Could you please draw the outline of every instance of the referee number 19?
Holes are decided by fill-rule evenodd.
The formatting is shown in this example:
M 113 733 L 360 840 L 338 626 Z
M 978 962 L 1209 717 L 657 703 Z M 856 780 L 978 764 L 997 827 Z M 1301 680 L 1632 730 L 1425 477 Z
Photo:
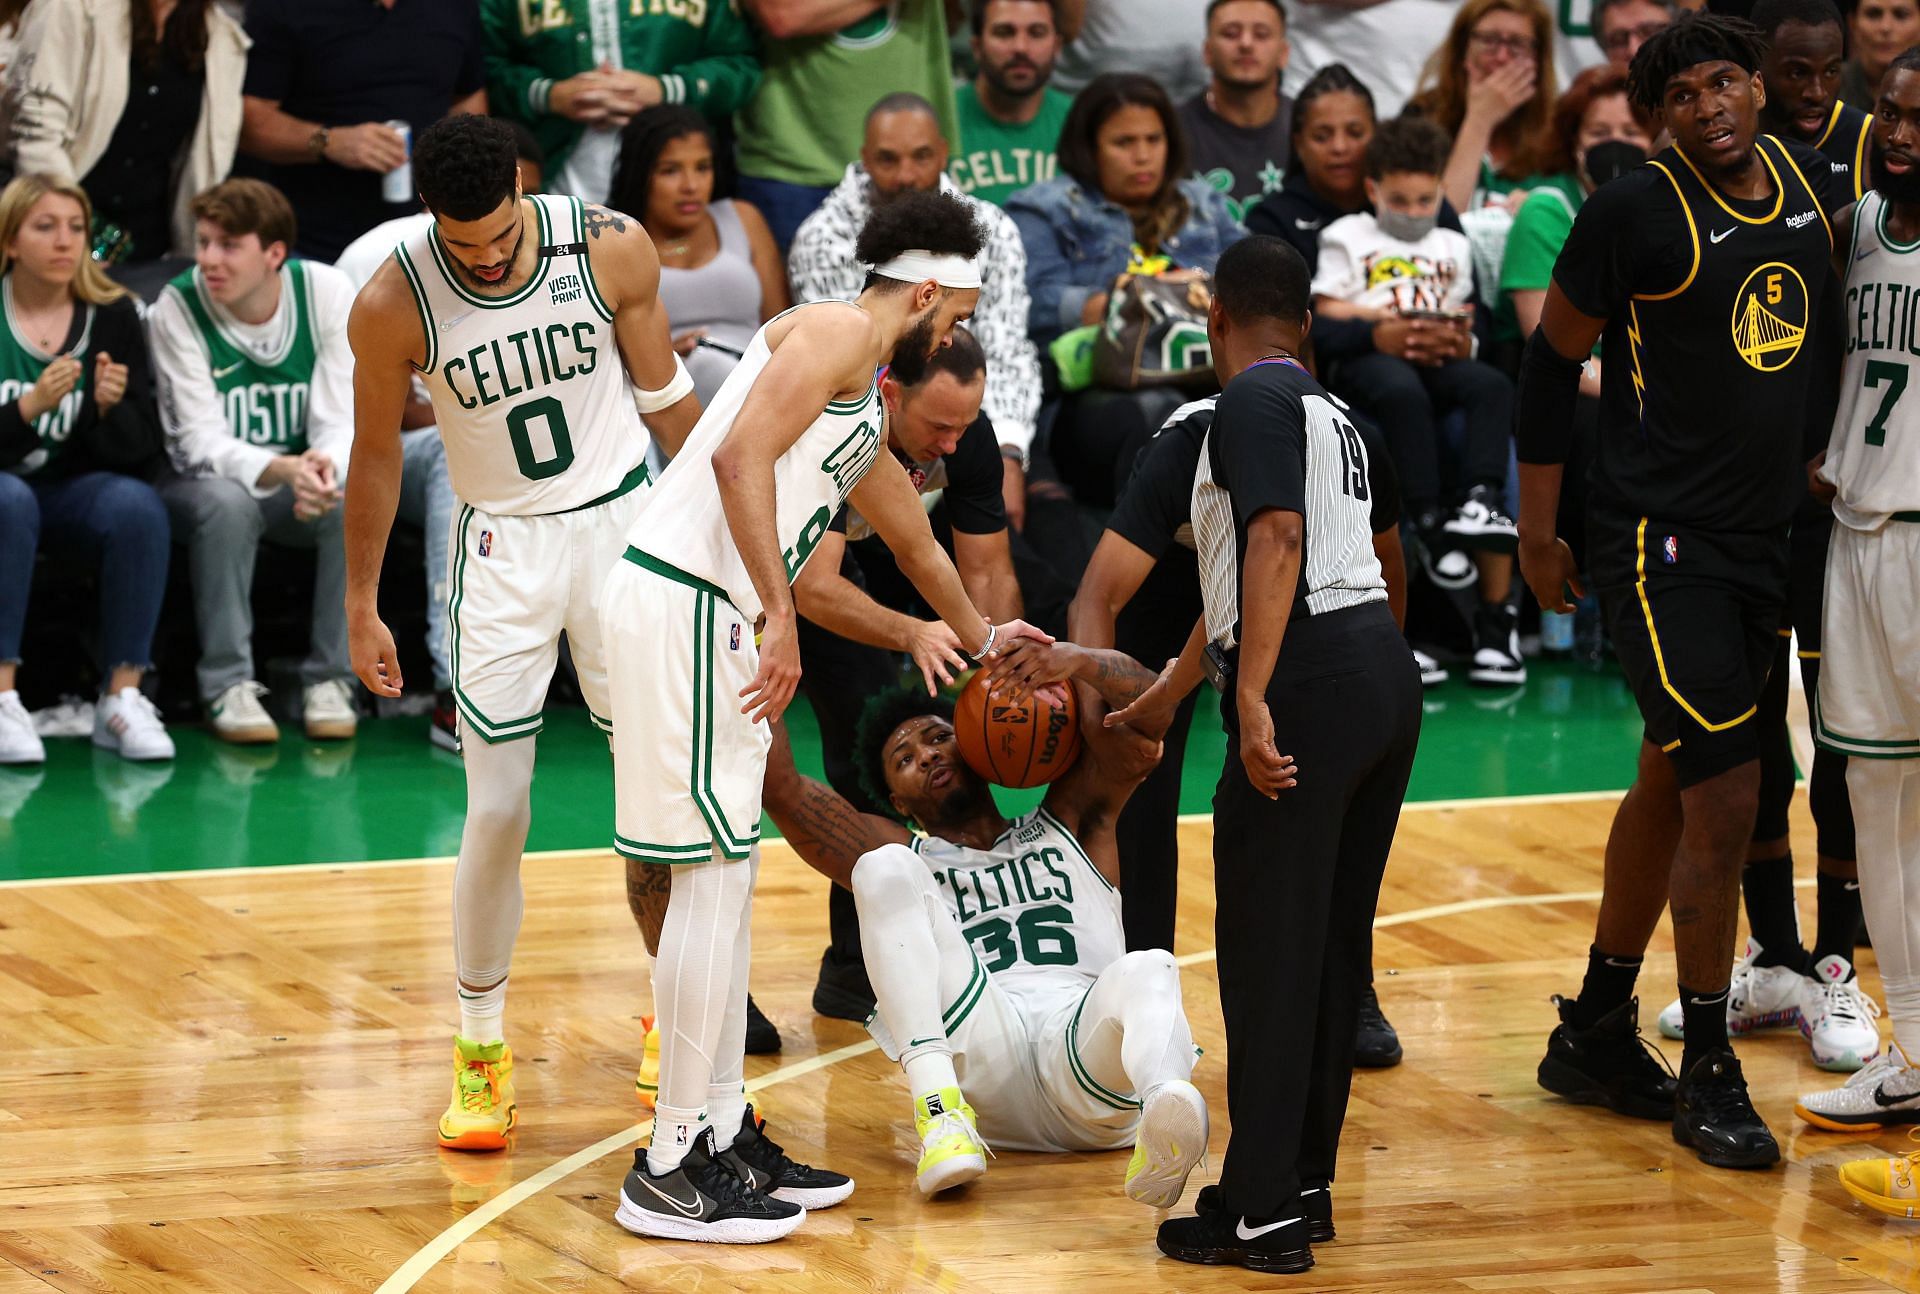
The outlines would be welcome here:
M 1363 503 L 1369 500 L 1367 461 L 1364 445 L 1354 428 L 1343 420 L 1335 420 L 1335 426 L 1341 449 L 1342 461 L 1342 489 L 1351 497 Z
M 1887 423 L 1907 386 L 1909 378 L 1908 366 L 1904 363 L 1876 360 L 1869 360 L 1865 366 L 1863 385 L 1868 389 L 1886 386 L 1878 408 L 1865 428 L 1865 440 L 1868 445 L 1881 446 L 1885 444 Z

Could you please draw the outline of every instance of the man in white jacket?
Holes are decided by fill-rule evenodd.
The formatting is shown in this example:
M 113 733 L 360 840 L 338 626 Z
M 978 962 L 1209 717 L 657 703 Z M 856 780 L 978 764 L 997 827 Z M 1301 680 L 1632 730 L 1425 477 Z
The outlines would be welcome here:
M 302 666 L 304 727 L 310 739 L 350 738 L 356 725 L 344 609 L 345 575 L 341 504 L 352 437 L 352 360 L 345 329 L 355 291 L 344 274 L 330 266 L 286 259 L 296 233 L 292 209 L 279 191 L 261 181 L 234 178 L 194 198 L 196 265 L 170 282 L 148 318 L 163 421 L 174 474 L 159 486 L 178 538 L 188 549 L 201 651 L 197 680 L 214 734 L 241 744 L 272 742 L 279 732 L 262 705 L 252 658 L 250 594 L 255 556 L 261 539 L 318 551 L 309 655 Z

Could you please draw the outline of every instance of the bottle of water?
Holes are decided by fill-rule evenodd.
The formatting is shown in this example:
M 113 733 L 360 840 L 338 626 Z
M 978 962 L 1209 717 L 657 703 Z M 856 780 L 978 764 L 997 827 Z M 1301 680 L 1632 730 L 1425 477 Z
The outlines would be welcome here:
M 1610 654 L 1599 599 L 1590 591 L 1576 603 L 1574 619 L 1574 660 L 1589 668 L 1597 670 L 1605 668 Z
M 1547 659 L 1564 660 L 1572 656 L 1575 643 L 1575 614 L 1570 612 L 1565 613 L 1542 609 L 1540 616 L 1540 644 L 1542 656 Z

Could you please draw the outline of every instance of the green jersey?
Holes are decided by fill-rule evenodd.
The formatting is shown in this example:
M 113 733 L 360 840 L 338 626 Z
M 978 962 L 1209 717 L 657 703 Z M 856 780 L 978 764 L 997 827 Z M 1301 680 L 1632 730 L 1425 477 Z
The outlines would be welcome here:
M 280 345 L 267 354 L 243 342 L 225 324 L 204 290 L 197 267 L 182 273 L 167 285 L 185 304 L 207 358 L 210 375 L 223 407 L 230 434 L 238 440 L 282 454 L 300 454 L 308 449 L 307 414 L 318 349 L 306 263 L 292 259 L 281 268 L 282 300 L 293 316 Z
M 1033 121 L 1010 125 L 990 116 L 980 102 L 976 86 L 967 83 L 954 91 L 959 138 L 949 164 L 950 177 L 962 192 L 1000 207 L 1015 190 L 1055 177 L 1057 169 L 1057 143 L 1072 100 L 1070 96 L 1048 87 L 1043 90 L 1041 106 Z
M 61 355 L 84 356 L 88 348 L 95 315 L 94 305 L 76 301 L 76 310 L 83 312 L 77 339 L 71 349 L 49 354 L 28 342 L 15 324 L 11 273 L 0 277 L 0 302 L 4 303 L 6 328 L 0 338 L 0 405 L 17 401 L 34 385 L 48 365 Z M 84 364 L 73 389 L 54 406 L 32 422 L 40 447 L 28 454 L 19 467 L 24 472 L 37 471 L 61 451 L 72 435 L 87 400 L 92 374 L 90 367 Z

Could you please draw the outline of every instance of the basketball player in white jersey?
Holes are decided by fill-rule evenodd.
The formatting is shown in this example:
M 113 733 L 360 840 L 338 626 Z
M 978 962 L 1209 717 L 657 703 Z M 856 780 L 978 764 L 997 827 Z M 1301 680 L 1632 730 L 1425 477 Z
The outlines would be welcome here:
M 1819 1127 L 1867 1132 L 1885 1125 L 1920 1123 L 1920 831 L 1920 391 L 1908 390 L 1920 348 L 1920 48 L 1896 57 L 1883 79 L 1871 127 L 1870 190 L 1853 209 L 1850 240 L 1836 236 L 1836 260 L 1846 280 L 1845 317 L 1848 332 L 1838 415 L 1817 477 L 1832 493 L 1835 524 L 1825 587 L 1820 679 L 1812 710 L 1815 741 L 1848 757 L 1847 780 L 1856 823 L 1862 901 L 1896 1041 L 1841 1088 L 1801 1097 L 1797 1113 Z M 1841 1183 L 1854 1197 L 1882 1212 L 1909 1219 L 1920 1213 L 1920 1156 L 1855 1161 L 1840 1168 Z
M 1207 1146 L 1208 1108 L 1190 1079 L 1196 1055 L 1172 955 L 1163 949 L 1125 951 L 1115 821 L 1129 793 L 1158 760 L 1159 745 L 1127 730 L 1088 726 L 1085 751 L 1035 810 L 1010 820 L 1000 813 L 985 782 L 959 757 L 950 702 L 908 690 L 874 697 L 861 717 L 853 755 L 869 796 L 927 834 L 917 837 L 901 821 L 862 813 L 829 786 L 798 774 L 785 741 L 769 763 L 765 806 L 801 858 L 856 896 L 865 961 L 879 1004 L 868 1026 L 885 1053 L 904 1067 L 921 1147 L 916 1182 L 926 1196 L 972 1180 L 985 1172 L 985 1145 L 1035 1151 L 1089 1151 L 1135 1145 L 1125 1180 L 1127 1196 L 1153 1207 L 1171 1207 Z M 1123 708 L 1154 683 L 1155 675 L 1127 656 L 1060 643 L 1050 649 L 1114 708 Z
M 1030 628 L 1018 621 L 991 627 L 971 603 L 901 464 L 881 451 L 887 434 L 874 371 L 888 361 L 908 382 L 978 301 L 981 233 L 962 201 L 942 193 L 912 193 L 875 210 L 855 250 L 872 269 L 858 301 L 803 304 L 765 324 L 649 497 L 601 596 L 615 726 L 616 848 L 624 855 L 673 869 L 654 976 L 661 1063 L 653 1136 L 623 1188 L 617 1220 L 642 1235 L 738 1243 L 775 1239 L 801 1224 L 805 1207 L 827 1207 L 851 1194 L 850 1178 L 793 1164 L 761 1138 L 741 1088 L 751 901 L 770 726 L 793 697 L 800 671 L 791 585 L 841 507 L 851 500 L 895 554 L 901 568 L 976 661 Z
M 403 685 L 392 636 L 377 614 L 377 582 L 401 483 L 401 416 L 416 372 L 429 390 L 458 507 L 453 533 L 449 609 L 453 687 L 464 733 L 468 809 L 454 881 L 454 932 L 461 1017 L 451 1102 L 438 1127 L 439 1145 L 459 1150 L 499 1150 L 518 1119 L 510 1053 L 501 1028 L 507 975 L 522 912 L 519 866 L 529 827 L 535 741 L 563 629 L 588 709 L 599 727 L 611 730 L 607 669 L 595 599 L 646 490 L 649 427 L 669 454 L 681 446 L 699 413 L 690 378 L 671 349 L 653 245 L 635 220 L 567 197 L 520 194 L 514 133 L 497 120 L 461 114 L 423 131 L 413 153 L 414 176 L 433 223 L 408 238 L 361 291 L 348 326 L 355 358 L 356 427 L 346 518 L 350 644 L 355 672 L 376 696 L 399 697 Z

